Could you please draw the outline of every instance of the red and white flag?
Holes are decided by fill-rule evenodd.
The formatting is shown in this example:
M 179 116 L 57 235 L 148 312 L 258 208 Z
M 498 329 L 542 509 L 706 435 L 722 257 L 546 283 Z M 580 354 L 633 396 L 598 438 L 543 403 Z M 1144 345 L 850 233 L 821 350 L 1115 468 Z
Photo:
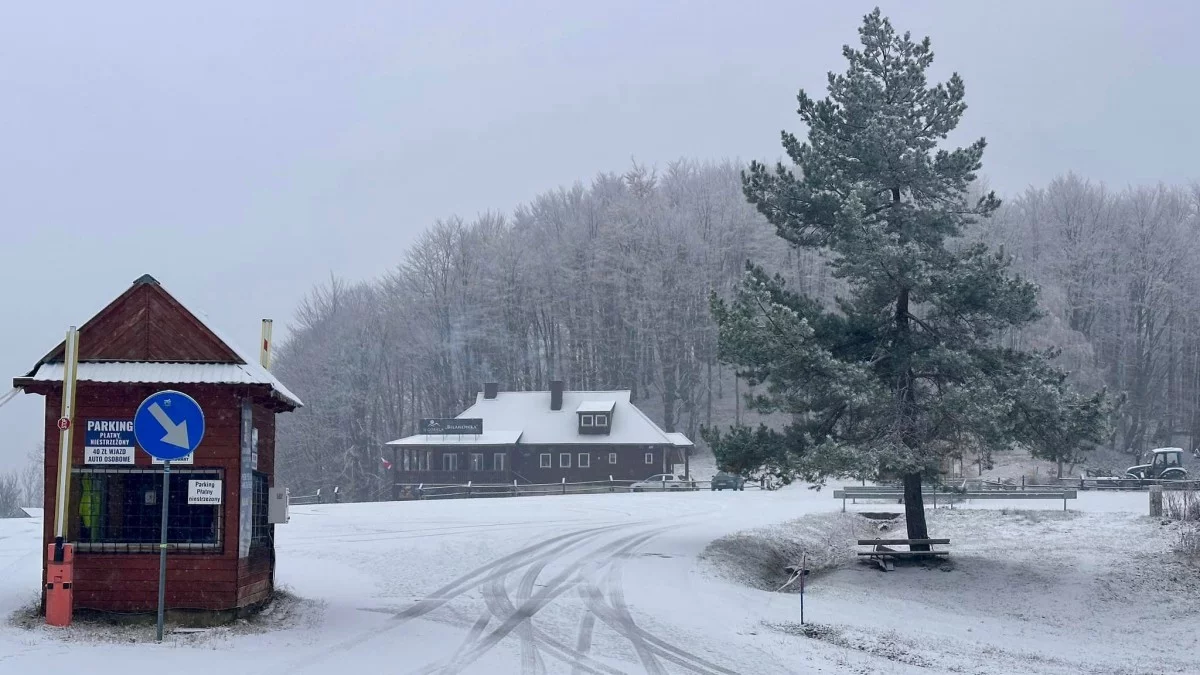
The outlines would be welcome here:
M 391 462 L 385 458 L 381 458 L 382 462 L 385 470 L 391 470 L 392 466 Z

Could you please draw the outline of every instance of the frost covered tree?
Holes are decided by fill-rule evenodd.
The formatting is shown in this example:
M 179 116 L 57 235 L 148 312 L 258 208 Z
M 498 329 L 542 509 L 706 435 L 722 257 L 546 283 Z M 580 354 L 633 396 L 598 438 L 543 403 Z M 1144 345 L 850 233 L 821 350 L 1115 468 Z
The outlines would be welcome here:
M 1066 373 L 1043 368 L 1033 377 L 1024 377 L 1023 387 L 1012 396 L 1014 420 L 1027 431 L 1022 435 L 1024 444 L 1034 457 L 1056 462 L 1058 478 L 1063 478 L 1064 463 L 1074 465 L 1084 459 L 1088 453 L 1103 443 L 1109 431 L 1112 406 L 1104 390 L 1085 397 L 1078 394 L 1065 385 Z
M 796 169 L 752 163 L 743 180 L 745 194 L 791 247 L 828 252 L 832 273 L 846 284 L 847 293 L 832 304 L 788 290 L 783 279 L 751 264 L 732 300 L 712 299 L 722 357 L 766 389 L 749 401 L 755 410 L 791 414 L 792 423 L 773 435 L 777 460 L 811 480 L 833 475 L 903 480 L 909 538 L 928 538 L 920 486 L 965 445 L 999 448 L 1030 439 L 1033 430 L 1060 423 L 1052 414 L 1030 421 L 1016 414 L 1016 400 L 1034 388 L 1051 387 L 1058 395 L 1042 397 L 1049 404 L 1064 405 L 1075 400 L 1049 363 L 1050 354 L 1023 352 L 998 346 L 999 332 L 1033 322 L 1038 316 L 1036 287 L 1010 273 L 1008 257 L 960 238 L 967 226 L 992 214 L 1000 204 L 994 195 L 970 196 L 986 143 L 983 138 L 963 148 L 943 149 L 938 146 L 957 125 L 965 109 L 963 82 L 956 73 L 945 83 L 930 85 L 925 75 L 933 59 L 929 41 L 898 34 L 876 8 L 859 29 L 862 49 L 843 48 L 848 70 L 828 76 L 828 96 L 819 102 L 800 91 L 798 113 L 808 127 L 807 143 L 784 131 L 783 144 Z M 746 434 L 708 432 L 719 456 L 729 457 L 727 443 Z
M 546 389 L 550 380 L 562 379 L 574 390 L 629 389 L 640 408 L 666 428 L 695 437 L 699 426 L 737 419 L 738 383 L 716 358 L 716 329 L 707 300 L 709 288 L 729 289 L 738 281 L 743 261 L 750 256 L 789 271 L 789 278 L 825 278 L 810 263 L 775 250 L 773 229 L 743 197 L 738 163 L 679 160 L 660 170 L 636 165 L 623 174 L 602 173 L 590 181 L 544 192 L 510 214 L 486 213 L 474 219 L 448 218 L 430 226 L 381 280 L 351 284 L 334 279 L 315 288 L 300 306 L 274 356 L 276 374 L 306 402 L 305 407 L 279 421 L 279 469 L 281 480 L 299 495 L 338 485 L 345 499 L 373 499 L 391 492 L 383 460 L 392 458 L 385 442 L 415 432 L 419 418 L 457 415 L 469 405 L 484 381 L 498 382 L 506 390 Z
M 1113 192 L 1072 175 L 1054 180 L 1044 189 L 1031 189 L 1010 203 L 998 226 L 983 234 L 992 245 L 1002 243 L 1016 256 L 1022 269 L 1041 286 L 1047 318 L 1013 336 L 1016 343 L 1058 347 L 1073 366 L 1072 381 L 1083 386 L 1105 386 L 1123 398 L 1123 405 L 1115 409 L 1107 461 L 1117 461 L 1123 454 L 1135 457 L 1152 448 L 1171 444 L 1195 448 L 1200 438 L 1200 341 L 1196 330 L 1200 296 L 1200 275 L 1189 262 L 1200 255 L 1200 191 L 1165 186 L 1139 187 Z
M 28 455 L 25 467 L 20 471 L 19 478 L 23 499 L 23 506 L 34 507 L 41 507 L 44 502 L 44 445 L 40 444 L 37 448 Z

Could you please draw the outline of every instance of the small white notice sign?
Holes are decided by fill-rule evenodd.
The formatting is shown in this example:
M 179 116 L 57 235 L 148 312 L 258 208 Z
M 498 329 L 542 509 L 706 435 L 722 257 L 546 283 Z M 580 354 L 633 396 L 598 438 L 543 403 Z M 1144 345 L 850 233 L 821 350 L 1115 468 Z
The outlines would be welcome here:
M 109 464 L 131 465 L 135 464 L 135 448 L 131 446 L 101 447 L 85 446 L 85 454 L 84 461 L 86 465 Z
M 222 481 L 218 480 L 188 480 L 188 504 L 203 504 L 218 505 L 222 503 Z
M 171 466 L 184 465 L 192 465 L 194 462 L 194 457 L 195 453 L 191 452 L 181 458 L 171 460 Z M 164 460 L 152 457 L 150 462 L 155 465 L 162 465 Z

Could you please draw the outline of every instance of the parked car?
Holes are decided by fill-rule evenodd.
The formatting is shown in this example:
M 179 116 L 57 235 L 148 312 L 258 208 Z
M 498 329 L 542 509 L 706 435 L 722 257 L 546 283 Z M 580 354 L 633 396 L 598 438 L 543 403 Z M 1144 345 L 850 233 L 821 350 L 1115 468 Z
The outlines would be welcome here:
M 720 471 L 711 479 L 711 489 L 715 491 L 724 489 L 739 490 L 744 490 L 745 479 L 739 475 L 723 471 Z
M 694 483 L 688 480 L 683 476 L 671 474 L 658 474 L 632 484 L 631 488 L 633 492 L 676 490 L 694 489 Z

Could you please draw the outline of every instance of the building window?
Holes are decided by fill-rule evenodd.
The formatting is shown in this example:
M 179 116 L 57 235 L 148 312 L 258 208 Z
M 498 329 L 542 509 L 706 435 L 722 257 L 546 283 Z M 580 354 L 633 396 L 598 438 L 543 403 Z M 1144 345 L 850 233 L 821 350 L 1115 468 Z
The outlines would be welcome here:
M 654 457 L 653 453 L 645 453 L 645 464 L 650 465 L 654 464 Z
M 88 468 L 72 470 L 70 502 L 73 511 L 68 514 L 68 539 L 76 543 L 78 552 L 149 553 L 158 551 L 161 533 L 162 485 L 163 473 L 161 468 L 140 469 L 132 468 Z M 177 552 L 220 553 L 223 547 L 223 504 L 188 504 L 189 480 L 220 480 L 224 493 L 223 471 L 219 469 L 173 469 L 169 481 L 168 550 Z
M 608 461 L 611 466 L 617 464 L 617 453 L 611 451 L 608 455 Z
M 595 415 L 594 422 L 594 426 L 599 427 L 603 427 L 608 426 L 607 415 Z
M 268 520 L 269 496 L 269 483 L 267 475 L 255 470 L 252 475 L 252 526 L 251 549 L 263 546 L 270 546 L 273 538 L 273 529 Z
M 457 471 L 457 453 L 447 453 L 442 455 L 442 459 L 443 471 Z
M 586 414 L 581 416 L 581 426 L 586 427 L 590 427 L 594 426 L 594 419 L 593 415 Z
M 539 463 L 540 468 L 552 468 L 552 456 L 549 452 L 540 454 Z
M 590 453 L 579 453 L 578 458 L 578 468 L 590 468 Z
M 470 466 L 472 471 L 482 471 L 484 464 L 484 455 L 481 453 L 472 453 Z
M 571 468 L 571 453 L 560 453 L 560 468 Z
M 493 456 L 493 466 L 495 471 L 505 471 L 505 453 L 495 453 Z

